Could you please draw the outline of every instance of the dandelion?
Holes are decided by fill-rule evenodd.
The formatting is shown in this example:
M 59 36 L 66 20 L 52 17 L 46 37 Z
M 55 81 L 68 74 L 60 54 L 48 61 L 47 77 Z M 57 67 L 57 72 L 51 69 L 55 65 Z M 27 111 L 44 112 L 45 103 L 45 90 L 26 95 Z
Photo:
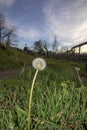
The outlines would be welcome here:
M 30 93 L 29 101 L 29 105 L 28 118 L 28 130 L 30 130 L 30 126 L 31 120 L 30 116 L 31 110 L 32 97 L 33 91 L 34 86 L 37 75 L 39 70 L 41 70 L 45 69 L 46 65 L 46 63 L 44 59 L 40 58 L 35 58 L 37 59 L 33 60 L 32 65 L 36 70 L 36 72 L 33 79 Z
M 40 58 L 35 58 L 37 59 L 33 60 L 32 64 L 35 69 L 42 70 L 46 67 L 46 63 L 44 59 Z
M 81 80 L 81 78 L 79 74 L 80 68 L 76 67 L 75 68 L 76 72 L 80 83 L 82 87 L 83 85 L 83 84 Z
M 76 68 L 75 66 L 75 70 L 78 71 L 81 69 L 77 67 Z

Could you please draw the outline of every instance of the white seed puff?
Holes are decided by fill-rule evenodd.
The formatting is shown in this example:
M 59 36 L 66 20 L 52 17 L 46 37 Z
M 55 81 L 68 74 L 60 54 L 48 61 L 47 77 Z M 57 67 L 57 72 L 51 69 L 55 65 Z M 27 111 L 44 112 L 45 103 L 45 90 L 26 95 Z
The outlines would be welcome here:
M 76 68 L 75 66 L 75 70 L 78 71 L 81 69 L 77 67 Z
M 33 60 L 32 65 L 35 69 L 41 70 L 45 69 L 46 65 L 46 63 L 44 59 L 40 58 L 37 58 Z

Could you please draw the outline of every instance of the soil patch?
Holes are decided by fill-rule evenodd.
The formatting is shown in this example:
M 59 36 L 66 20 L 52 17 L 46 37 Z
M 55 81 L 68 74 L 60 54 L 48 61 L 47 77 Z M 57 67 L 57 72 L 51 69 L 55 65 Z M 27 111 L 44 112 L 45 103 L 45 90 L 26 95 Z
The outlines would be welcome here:
M 17 69 L 15 70 L 9 70 L 1 72 L 0 73 L 0 80 L 3 80 L 14 76 L 21 72 L 21 69 Z

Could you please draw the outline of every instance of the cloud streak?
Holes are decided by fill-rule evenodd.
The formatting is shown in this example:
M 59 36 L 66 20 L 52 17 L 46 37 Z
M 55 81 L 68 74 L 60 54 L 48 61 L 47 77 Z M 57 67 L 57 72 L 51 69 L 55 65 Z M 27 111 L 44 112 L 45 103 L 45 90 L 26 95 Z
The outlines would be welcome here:
M 15 0 L 0 0 L 0 2 L 1 6 L 5 7 L 9 7 L 14 4 Z
M 34 28 L 31 28 L 27 29 L 19 29 L 18 32 L 18 36 L 21 38 L 29 39 L 29 40 L 33 39 L 38 38 L 38 34 L 39 34 L 38 30 L 32 29 Z
M 45 6 L 43 10 L 46 20 L 46 26 L 47 26 L 49 31 L 54 33 L 58 38 L 60 40 L 65 44 L 63 45 L 77 44 L 81 42 L 87 41 L 87 18 L 86 14 L 87 10 L 87 4 L 86 0 L 71 1 L 67 1 L 67 3 L 65 5 L 61 6 L 61 10 L 60 8 L 56 8 L 58 5 L 59 4 L 57 0 L 53 1 L 51 0 L 51 2 L 48 0 L 48 1 Z M 62 4 L 61 2 L 60 6 Z

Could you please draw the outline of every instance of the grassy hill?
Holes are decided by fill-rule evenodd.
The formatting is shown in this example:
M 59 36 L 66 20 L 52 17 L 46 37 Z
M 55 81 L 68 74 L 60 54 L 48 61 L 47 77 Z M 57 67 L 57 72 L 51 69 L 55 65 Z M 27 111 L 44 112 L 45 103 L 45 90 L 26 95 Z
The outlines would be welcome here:
M 4 48 L 0 47 L 0 71 L 7 70 L 7 69 L 11 69 L 18 68 L 22 66 L 26 63 L 28 65 L 29 65 L 34 57 L 34 56 L 29 55 L 24 52 L 21 50 L 14 48 Z
M 32 60 L 36 57 L 41 57 L 43 56 L 35 55 L 36 56 L 28 54 L 25 52 L 19 49 L 15 48 L 3 48 L 1 45 L 0 47 L 0 71 L 7 70 L 16 69 L 24 66 L 25 63 L 27 65 L 25 66 L 30 65 L 32 64 Z M 80 74 L 83 76 L 87 76 L 87 70 L 85 70 L 85 64 L 81 63 L 75 62 L 64 60 L 58 60 L 50 58 L 46 58 L 44 57 L 46 61 L 48 66 L 49 66 L 49 65 L 53 67 L 51 68 L 57 67 L 57 70 L 58 68 L 60 72 L 61 68 L 62 67 L 63 67 L 62 70 L 66 71 L 65 72 L 64 76 L 65 75 L 67 76 L 66 72 L 67 70 L 69 74 L 70 72 L 71 74 L 70 69 L 74 68 L 72 69 L 75 69 L 75 67 L 79 67 L 80 69 Z

